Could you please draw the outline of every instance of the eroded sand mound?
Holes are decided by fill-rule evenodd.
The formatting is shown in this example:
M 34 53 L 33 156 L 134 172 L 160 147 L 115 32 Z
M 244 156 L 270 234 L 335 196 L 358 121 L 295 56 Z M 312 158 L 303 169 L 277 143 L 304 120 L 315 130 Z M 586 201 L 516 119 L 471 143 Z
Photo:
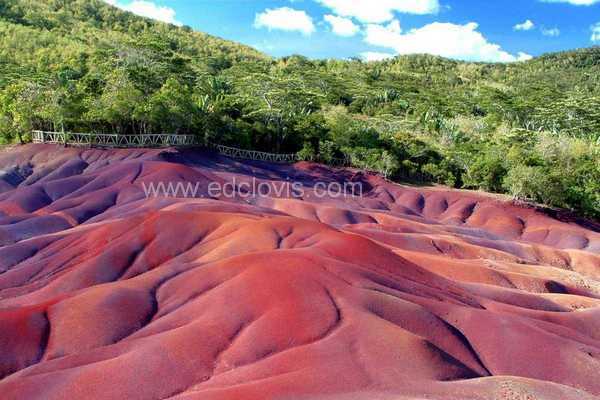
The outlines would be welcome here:
M 238 162 L 192 151 L 124 150 L 102 151 L 29 144 L 0 155 L 0 399 L 244 399 L 593 399 L 600 395 L 600 234 L 573 223 L 560 222 L 535 210 L 514 206 L 499 198 L 469 192 L 399 186 L 355 171 L 330 169 L 310 163 L 285 166 Z M 198 182 L 196 198 L 147 197 L 143 188 L 158 182 Z M 257 183 L 300 182 L 302 191 L 250 197 L 248 187 Z M 320 194 L 314 189 L 317 182 L 358 183 L 363 196 Z M 210 193 L 209 185 L 237 184 L 234 195 Z

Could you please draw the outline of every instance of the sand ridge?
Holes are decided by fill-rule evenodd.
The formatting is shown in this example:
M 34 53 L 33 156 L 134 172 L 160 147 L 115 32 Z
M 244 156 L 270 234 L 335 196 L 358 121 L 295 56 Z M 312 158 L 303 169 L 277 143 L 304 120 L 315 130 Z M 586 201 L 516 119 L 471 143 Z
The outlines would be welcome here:
M 423 188 L 393 184 L 373 174 L 306 163 L 289 166 L 237 161 L 196 150 L 110 150 L 67 148 L 49 145 L 25 145 L 0 153 L 0 392 L 3 399 L 358 399 L 589 399 L 600 397 L 600 233 L 584 226 L 558 220 L 534 208 L 519 206 L 497 196 L 433 187 Z M 304 196 L 247 196 L 243 190 L 230 197 L 209 195 L 209 183 L 246 182 L 252 179 L 272 183 L 291 181 L 303 184 Z M 145 197 L 143 183 L 160 181 L 201 183 L 197 198 Z M 360 182 L 363 196 L 314 196 L 316 182 Z

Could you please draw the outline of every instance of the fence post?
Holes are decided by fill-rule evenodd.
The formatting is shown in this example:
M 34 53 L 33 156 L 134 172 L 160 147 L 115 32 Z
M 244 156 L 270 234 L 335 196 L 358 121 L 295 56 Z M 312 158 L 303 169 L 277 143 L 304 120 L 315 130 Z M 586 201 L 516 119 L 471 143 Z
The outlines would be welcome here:
M 72 143 L 76 145 L 86 145 L 91 148 L 95 144 L 105 147 L 116 147 L 123 146 L 127 147 L 162 146 L 193 146 L 203 142 L 202 139 L 194 135 L 177 135 L 171 134 L 149 135 L 124 135 L 108 134 L 86 133 L 76 133 L 70 136 L 63 128 L 61 132 L 32 131 L 32 138 L 34 142 L 61 144 L 62 143 L 65 147 Z M 207 147 L 214 149 L 219 153 L 230 158 L 247 159 L 259 161 L 265 161 L 277 163 L 293 163 L 301 160 L 308 159 L 296 153 L 269 153 L 260 151 L 243 149 L 225 146 L 210 141 L 205 137 L 204 142 Z M 343 160 L 343 164 L 351 164 L 351 159 L 347 158 Z

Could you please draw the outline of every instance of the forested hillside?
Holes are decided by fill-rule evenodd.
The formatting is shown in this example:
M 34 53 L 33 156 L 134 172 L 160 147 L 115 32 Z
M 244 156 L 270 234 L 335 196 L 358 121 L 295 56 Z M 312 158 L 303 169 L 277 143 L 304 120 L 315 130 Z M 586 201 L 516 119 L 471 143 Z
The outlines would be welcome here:
M 600 217 L 600 47 L 543 56 L 525 63 L 503 64 L 464 63 L 431 56 L 406 56 L 382 62 L 365 63 L 359 60 L 310 60 L 298 55 L 275 60 L 251 48 L 194 31 L 138 17 L 96 0 L 5 0 L 0 3 L 0 137 L 3 142 L 26 140 L 31 129 L 109 132 L 122 134 L 167 132 L 196 134 L 208 141 L 276 152 L 296 152 L 327 162 L 335 157 L 350 157 L 356 166 L 379 170 L 392 179 L 426 180 L 464 188 L 498 192 L 574 210 L 591 217 Z

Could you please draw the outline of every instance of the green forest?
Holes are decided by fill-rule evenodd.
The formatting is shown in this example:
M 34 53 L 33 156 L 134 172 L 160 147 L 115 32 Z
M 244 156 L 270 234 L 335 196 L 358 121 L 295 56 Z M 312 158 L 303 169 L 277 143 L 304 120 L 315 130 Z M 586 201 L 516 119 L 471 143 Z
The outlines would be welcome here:
M 345 157 L 357 167 L 379 171 L 394 181 L 433 182 L 458 188 L 479 189 L 567 209 L 592 218 L 600 218 L 600 47 L 596 47 L 542 56 L 529 61 L 509 64 L 467 63 L 425 55 L 403 56 L 380 62 L 364 62 L 360 60 L 312 60 L 298 55 L 275 59 L 246 46 L 181 27 L 146 19 L 110 6 L 99 0 L 3 0 L 0 4 L 0 143 L 26 142 L 32 129 L 126 134 L 181 133 L 198 135 L 202 141 L 273 152 L 298 152 L 306 158 L 327 163 Z

